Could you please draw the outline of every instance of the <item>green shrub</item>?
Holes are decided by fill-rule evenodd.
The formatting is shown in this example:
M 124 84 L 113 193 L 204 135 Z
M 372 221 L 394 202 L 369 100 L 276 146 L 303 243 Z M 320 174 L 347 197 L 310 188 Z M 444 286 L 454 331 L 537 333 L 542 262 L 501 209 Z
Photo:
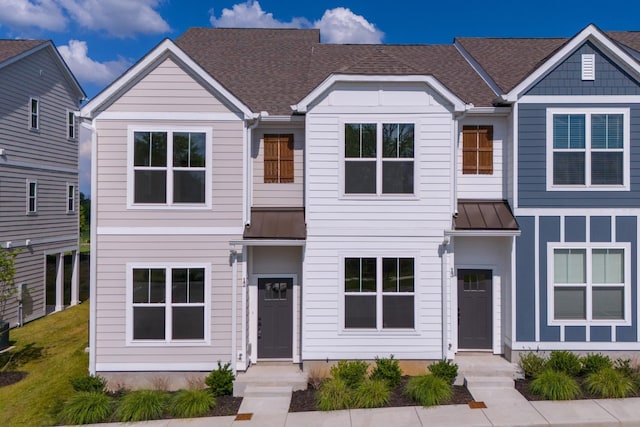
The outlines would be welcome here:
M 78 392 L 84 391 L 85 392 L 103 392 L 105 388 L 107 381 L 103 378 L 99 376 L 87 375 L 76 377 L 71 379 L 70 382 L 74 390 Z
M 546 367 L 553 370 L 563 372 L 572 377 L 578 376 L 581 370 L 580 358 L 574 353 L 567 351 L 553 351 L 551 354 L 547 362 Z
M 137 390 L 124 395 L 116 412 L 116 418 L 122 422 L 132 422 L 159 419 L 163 417 L 167 403 L 168 395 L 165 391 L 149 390 Z
M 636 375 L 636 371 L 631 365 L 631 359 L 616 359 L 613 364 L 614 369 L 622 373 L 625 377 L 632 378 Z
M 625 376 L 622 372 L 617 370 L 612 367 L 606 367 L 590 374 L 586 377 L 585 384 L 587 391 L 600 397 L 607 398 L 625 398 L 632 394 L 635 390 L 635 385 L 633 381 L 630 377 Z
M 453 384 L 457 376 L 458 372 L 458 365 L 448 360 L 443 359 L 430 365 L 428 370 L 435 376 L 444 379 L 449 384 Z
M 344 409 L 350 408 L 352 399 L 351 392 L 345 381 L 337 377 L 326 380 L 321 386 L 316 395 L 317 403 L 320 410 L 324 411 Z
M 341 379 L 344 381 L 348 388 L 354 389 L 365 380 L 368 368 L 368 362 L 358 360 L 350 361 L 340 360 L 338 364 L 331 367 L 330 372 L 332 377 Z
M 424 406 L 430 406 L 437 405 L 450 400 L 453 395 L 453 391 L 452 387 L 448 381 L 433 374 L 426 374 L 413 377 L 407 383 L 405 391 L 407 395 L 415 401 Z
M 576 380 L 564 372 L 551 369 L 546 369 L 537 376 L 530 384 L 530 390 L 534 393 L 550 400 L 572 400 L 580 394 L 580 389 Z
M 393 354 L 388 358 L 376 358 L 375 361 L 376 364 L 370 376 L 371 379 L 381 379 L 387 382 L 390 387 L 394 387 L 400 383 L 402 375 L 402 371 L 399 365 L 399 362 L 393 358 Z
M 361 383 L 353 392 L 352 397 L 352 407 L 357 408 L 375 408 L 384 406 L 389 400 L 391 393 L 388 383 L 383 379 L 367 379 Z
M 611 360 L 608 356 L 603 355 L 599 353 L 592 353 L 594 354 L 589 354 L 581 358 L 582 370 L 582 375 L 588 375 L 599 371 L 604 368 L 610 368 L 614 365 Z
M 82 424 L 93 424 L 108 421 L 113 409 L 113 401 L 111 397 L 99 391 L 79 391 L 72 395 L 70 399 L 65 402 L 60 415 L 62 423 L 75 425 Z
M 230 368 L 230 364 L 228 361 L 223 367 L 218 360 L 218 369 L 212 370 L 210 374 L 205 379 L 205 383 L 211 390 L 214 397 L 229 395 L 233 395 L 233 382 L 235 378 L 233 372 Z
M 191 418 L 205 416 L 216 403 L 215 399 L 209 390 L 195 389 L 187 389 L 185 390 L 181 390 L 174 394 L 169 401 L 168 410 L 171 415 L 178 418 Z
M 523 372 L 526 378 L 534 378 L 545 369 L 546 364 L 547 360 L 543 357 L 533 352 L 528 352 L 520 357 L 519 365 Z

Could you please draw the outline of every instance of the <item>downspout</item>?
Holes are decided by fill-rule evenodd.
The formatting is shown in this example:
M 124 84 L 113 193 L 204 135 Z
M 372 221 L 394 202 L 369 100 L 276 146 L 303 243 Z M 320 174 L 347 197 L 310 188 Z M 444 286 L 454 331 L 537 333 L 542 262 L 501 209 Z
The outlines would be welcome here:
M 253 131 L 260 123 L 261 118 L 268 116 L 267 112 L 263 111 L 258 114 L 254 114 L 253 123 L 246 127 L 246 131 L 244 135 L 245 139 L 245 144 L 246 150 L 243 150 L 246 185 L 243 187 L 245 192 L 243 204 L 244 203 L 243 225 L 247 226 L 251 224 L 252 188 L 253 190 L 253 170 L 251 161 L 252 157 L 251 155 Z M 247 120 L 247 124 L 251 121 Z
M 236 355 L 237 349 L 237 309 L 237 252 L 234 244 L 230 249 L 231 264 L 232 270 L 232 311 L 231 316 L 232 322 L 231 335 L 231 362 L 233 374 L 235 375 L 237 371 Z
M 450 242 L 450 237 L 446 235 L 442 243 L 441 259 L 442 269 L 442 359 L 444 360 L 448 358 L 449 342 L 449 329 L 448 325 L 449 320 L 448 311 L 448 298 L 447 285 L 449 280 L 448 265 L 447 261 L 448 253 L 448 246 Z

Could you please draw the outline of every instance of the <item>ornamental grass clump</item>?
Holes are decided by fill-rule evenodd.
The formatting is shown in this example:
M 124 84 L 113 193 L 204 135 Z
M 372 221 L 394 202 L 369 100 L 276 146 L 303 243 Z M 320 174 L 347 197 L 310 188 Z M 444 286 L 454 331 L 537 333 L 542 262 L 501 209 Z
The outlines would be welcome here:
M 402 375 L 402 371 L 397 360 L 392 355 L 388 358 L 375 358 L 375 366 L 370 376 L 371 379 L 381 379 L 387 382 L 390 387 L 394 387 L 400 383 Z
M 406 394 L 415 401 L 424 406 L 431 406 L 441 404 L 451 399 L 453 395 L 453 390 L 451 384 L 446 380 L 433 374 L 425 374 L 418 376 L 412 377 L 408 382 L 405 389 Z
M 116 418 L 121 422 L 133 422 L 160 419 L 164 414 L 167 405 L 168 397 L 168 393 L 162 391 L 152 390 L 137 390 L 126 394 L 122 399 L 116 413 Z
M 389 400 L 391 393 L 388 383 L 383 379 L 367 379 L 361 383 L 352 393 L 352 398 L 351 400 L 353 408 L 375 408 L 384 406 Z
M 563 372 L 571 377 L 575 377 L 579 375 L 582 367 L 581 365 L 580 358 L 574 353 L 567 351 L 553 351 L 550 356 L 546 364 L 546 367 L 553 370 Z
M 317 392 L 316 396 L 318 408 L 323 411 L 346 409 L 350 408 L 352 399 L 351 391 L 346 382 L 340 378 L 334 377 L 325 381 Z
M 534 393 L 543 397 L 549 400 L 570 400 L 576 398 L 581 392 L 577 381 L 565 372 L 550 369 L 546 369 L 537 376 L 530 384 L 530 390 Z
M 545 369 L 547 361 L 545 358 L 533 352 L 528 352 L 520 357 L 519 365 L 526 378 L 530 379 L 536 377 Z
M 184 389 L 175 393 L 171 398 L 168 405 L 168 412 L 173 416 L 179 418 L 191 418 L 205 416 L 214 407 L 216 403 L 215 399 L 209 390 L 199 389 Z
M 605 367 L 586 376 L 585 387 L 588 392 L 603 398 L 624 398 L 630 396 L 635 390 L 635 385 L 633 379 L 624 375 L 624 373 L 611 367 Z
M 84 424 L 94 424 L 108 421 L 113 409 L 113 401 L 111 397 L 99 391 L 78 391 L 65 402 L 60 415 L 61 422 L 65 424 L 79 425 Z

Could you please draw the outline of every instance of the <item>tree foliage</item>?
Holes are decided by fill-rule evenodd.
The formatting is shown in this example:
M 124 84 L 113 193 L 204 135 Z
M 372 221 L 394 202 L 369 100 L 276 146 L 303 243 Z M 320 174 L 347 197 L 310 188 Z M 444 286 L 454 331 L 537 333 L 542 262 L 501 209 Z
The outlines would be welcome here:
M 14 282 L 16 270 L 15 260 L 20 252 L 19 250 L 13 250 L 5 249 L 0 247 L 0 320 L 2 320 L 4 315 L 7 303 L 18 292 Z

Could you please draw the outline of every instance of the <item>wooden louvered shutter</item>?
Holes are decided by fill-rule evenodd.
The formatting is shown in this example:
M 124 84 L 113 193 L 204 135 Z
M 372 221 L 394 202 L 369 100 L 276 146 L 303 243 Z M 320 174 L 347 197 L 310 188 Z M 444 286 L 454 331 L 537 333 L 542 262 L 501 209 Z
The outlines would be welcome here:
M 294 183 L 294 160 L 293 139 L 293 135 L 280 135 L 279 145 L 280 151 L 280 183 Z
M 278 166 L 279 136 L 277 135 L 264 135 L 264 183 L 278 183 Z
M 492 126 L 478 126 L 478 174 L 486 174 L 490 175 L 493 174 L 493 130 Z
M 492 126 L 463 126 L 462 170 L 463 174 L 493 174 L 493 130 Z
M 294 183 L 294 164 L 293 135 L 279 135 L 264 135 L 264 183 Z

